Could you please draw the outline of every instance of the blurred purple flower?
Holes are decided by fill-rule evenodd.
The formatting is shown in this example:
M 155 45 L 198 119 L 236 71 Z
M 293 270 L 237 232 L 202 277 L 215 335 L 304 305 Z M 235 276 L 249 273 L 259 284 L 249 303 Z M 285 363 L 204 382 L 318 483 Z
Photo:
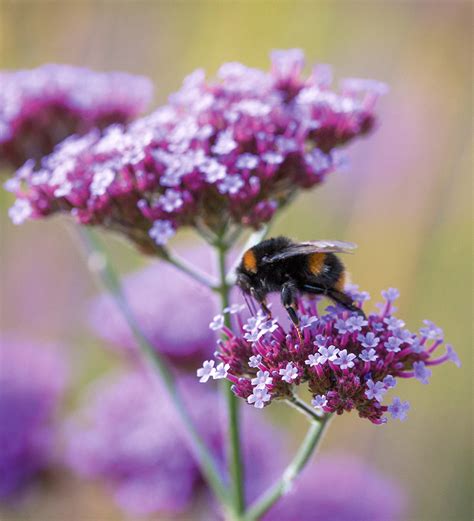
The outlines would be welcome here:
M 52 152 L 55 146 L 65 138 L 73 134 L 83 134 L 94 128 L 104 128 L 113 123 L 126 123 L 145 110 L 151 100 L 153 89 L 151 82 L 147 78 L 118 72 L 106 73 L 67 65 L 47 64 L 32 70 L 6 71 L 0 72 L 0 162 L 6 162 L 17 168 L 30 159 L 37 160 Z
M 166 356 L 176 364 L 185 364 L 211 356 L 215 347 L 216 334 L 209 328 L 209 318 L 215 314 L 217 306 L 214 294 L 166 262 L 156 262 L 142 270 L 123 278 L 123 288 L 129 304 L 143 331 L 157 351 Z M 94 330 L 103 338 L 119 349 L 131 350 L 136 348 L 136 342 L 130 328 L 110 296 L 103 294 L 93 301 L 89 311 L 89 320 Z M 193 264 L 208 270 L 211 264 L 208 251 L 198 248 L 186 249 L 186 256 L 193 259 Z
M 125 235 L 145 251 L 154 252 L 166 243 L 179 227 L 192 226 L 217 232 L 226 223 L 256 227 L 269 220 L 280 206 L 284 205 L 297 190 L 306 189 L 318 184 L 343 161 L 340 151 L 345 144 L 371 130 L 375 124 L 374 104 L 383 89 L 377 82 L 352 82 L 343 84 L 341 94 L 329 90 L 328 76 L 317 69 L 307 78 L 302 76 L 303 55 L 299 50 L 273 52 L 270 73 L 229 62 L 220 68 L 217 80 L 207 81 L 201 69 L 186 78 L 181 89 L 170 97 L 168 104 L 147 117 L 136 121 L 127 128 L 116 125 L 110 127 L 102 137 L 96 130 L 85 136 L 70 138 L 43 161 L 40 169 L 29 163 L 19 170 L 8 186 L 19 197 L 10 212 L 13 221 L 19 223 L 28 218 L 39 218 L 58 212 L 70 213 L 81 223 L 101 225 Z
M 33 342 L 20 341 L 2 336 L 0 340 L 0 355 L 1 360 L 0 381 L 0 501 L 9 499 L 24 489 L 39 472 L 51 464 L 56 434 L 55 418 L 66 383 L 66 368 L 64 360 L 56 349 Z
M 392 403 L 388 407 L 388 411 L 394 419 L 400 419 L 402 422 L 406 419 L 410 406 L 408 402 L 401 402 L 400 397 L 395 397 Z
M 303 342 L 301 342 L 294 325 L 287 326 L 276 318 L 270 320 L 261 310 L 247 320 L 240 314 L 235 315 L 234 329 L 223 328 L 224 340 L 219 341 L 216 356 L 220 363 L 228 364 L 226 378 L 233 383 L 233 392 L 257 408 L 263 408 L 276 399 L 288 398 L 292 396 L 294 386 L 306 383 L 313 396 L 317 407 L 325 412 L 341 414 L 346 411 L 357 410 L 361 418 L 366 418 L 377 424 L 386 423 L 388 406 L 382 404 L 386 391 L 395 386 L 397 378 L 415 378 L 427 384 L 432 371 L 427 367 L 450 361 L 460 365 L 458 357 L 450 345 L 444 354 L 436 358 L 437 351 L 443 343 L 441 329 L 429 322 L 429 328 L 422 328 L 417 336 L 404 328 L 405 323 L 392 315 L 395 291 L 383 292 L 386 300 L 380 307 L 382 311 L 371 314 L 366 318 L 333 305 L 328 307 L 324 314 L 319 314 L 317 307 L 318 300 L 300 299 L 298 315 L 315 317 L 312 324 L 301 331 Z M 262 386 L 258 377 L 263 372 L 272 377 Z M 394 413 L 393 418 L 404 419 L 404 414 Z M 325 402 L 323 407 L 317 396 L 324 396 Z M 405 414 L 409 404 L 403 404 Z
M 197 467 L 180 436 L 179 424 L 172 407 L 159 386 L 153 387 L 144 375 L 136 372 L 105 379 L 94 387 L 86 398 L 84 405 L 65 427 L 68 443 L 66 460 L 68 465 L 76 472 L 84 477 L 101 479 L 111 488 L 120 507 L 134 514 L 146 514 L 159 511 L 172 512 L 181 512 L 187 509 L 199 493 L 207 493 Z M 250 501 L 277 477 L 277 472 L 283 465 L 279 454 L 283 454 L 280 435 L 264 422 L 261 417 L 245 413 L 243 421 L 244 456 L 249 472 L 245 483 Z M 217 413 L 218 397 L 214 392 L 200 386 L 186 377 L 179 382 L 182 391 L 202 435 L 218 456 L 224 469 L 224 444 L 222 436 L 225 430 Z
M 316 462 L 305 470 L 292 489 L 263 517 L 263 521 L 395 521 L 403 519 L 406 500 L 405 495 L 397 484 L 353 456 L 341 455 L 321 455 L 317 457 Z

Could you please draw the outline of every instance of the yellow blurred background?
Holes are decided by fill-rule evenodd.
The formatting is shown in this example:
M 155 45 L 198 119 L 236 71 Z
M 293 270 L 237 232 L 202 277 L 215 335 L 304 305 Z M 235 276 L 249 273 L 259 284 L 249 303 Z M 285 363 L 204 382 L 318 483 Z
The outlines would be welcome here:
M 452 363 L 434 368 L 430 386 L 409 381 L 400 383 L 397 392 L 412 405 L 408 420 L 379 427 L 360 421 L 354 414 L 336 418 L 321 450 L 348 450 L 400 482 L 410 498 L 407 521 L 462 521 L 471 519 L 472 469 L 472 325 L 472 200 L 471 183 L 472 97 L 472 3 L 459 1 L 261 1 L 127 1 L 117 2 L 2 0 L 0 4 L 0 69 L 30 68 L 48 62 L 70 63 L 102 70 L 116 69 L 151 76 L 157 88 L 155 103 L 160 105 L 190 71 L 202 66 L 211 76 L 224 61 L 241 61 L 251 66 L 269 68 L 268 53 L 275 48 L 301 47 L 310 62 L 332 63 L 337 78 L 348 76 L 369 77 L 389 83 L 390 91 L 379 104 L 380 128 L 370 137 L 354 145 L 349 171 L 332 174 L 323 186 L 303 196 L 279 219 L 274 230 L 301 239 L 333 238 L 358 242 L 359 250 L 348 262 L 353 280 L 376 297 L 389 285 L 400 288 L 399 314 L 414 331 L 428 318 L 444 328 L 447 341 L 455 346 L 464 365 L 459 371 Z M 84 323 L 86 300 L 97 290 L 64 218 L 15 227 L 9 223 L 5 211 L 12 201 L 9 194 L 1 193 L 1 330 L 19 330 L 37 339 L 62 341 L 70 347 L 75 378 L 71 404 L 83 385 L 117 363 L 118 358 L 103 349 Z M 96 487 L 72 479 L 30 498 L 21 511 L 3 513 L 7 521 L 88 521 L 131 520 L 114 507 L 109 496 Z M 121 241 L 108 237 L 107 244 L 123 273 L 147 262 Z M 282 407 L 272 407 L 269 413 L 278 424 L 289 426 L 295 445 L 303 434 L 304 421 Z

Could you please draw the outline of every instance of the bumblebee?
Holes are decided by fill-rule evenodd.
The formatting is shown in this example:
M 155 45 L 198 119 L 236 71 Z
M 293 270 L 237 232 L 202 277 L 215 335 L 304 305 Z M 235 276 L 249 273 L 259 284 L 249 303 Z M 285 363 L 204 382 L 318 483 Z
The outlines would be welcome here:
M 346 279 L 346 273 L 343 263 L 334 253 L 351 253 L 357 246 L 352 243 L 337 241 L 314 241 L 297 243 L 286 237 L 281 236 L 263 241 L 249 249 L 244 253 L 241 261 L 236 271 L 236 282 L 243 292 L 252 296 L 262 307 L 265 312 L 270 315 L 266 302 L 266 298 L 269 293 L 276 292 L 280 293 L 282 303 L 299 332 L 299 320 L 296 310 L 296 298 L 298 294 L 305 294 L 324 295 L 347 309 L 365 316 L 362 310 L 354 304 L 353 299 L 343 291 Z

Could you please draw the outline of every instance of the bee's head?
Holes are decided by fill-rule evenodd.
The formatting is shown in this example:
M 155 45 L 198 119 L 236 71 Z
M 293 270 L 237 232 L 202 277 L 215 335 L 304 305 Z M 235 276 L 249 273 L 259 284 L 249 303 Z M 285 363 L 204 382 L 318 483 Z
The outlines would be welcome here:
M 239 268 L 238 267 L 237 272 L 236 285 L 245 293 L 250 294 L 252 288 L 255 288 L 258 284 L 258 280 L 251 274 L 244 271 Z
M 248 275 L 237 270 L 237 278 L 235 282 L 238 287 L 245 293 L 250 294 L 250 290 L 254 287 L 252 280 Z
M 252 288 L 257 289 L 260 285 L 260 281 L 257 272 L 258 272 L 257 265 L 257 259 L 253 249 L 249 249 L 244 254 L 241 262 L 236 271 L 237 276 L 236 283 L 244 292 L 250 294 Z

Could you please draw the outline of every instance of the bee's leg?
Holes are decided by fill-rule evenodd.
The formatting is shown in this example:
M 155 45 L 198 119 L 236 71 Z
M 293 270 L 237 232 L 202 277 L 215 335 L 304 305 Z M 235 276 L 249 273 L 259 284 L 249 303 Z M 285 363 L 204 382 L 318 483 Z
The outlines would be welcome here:
M 281 301 L 283 305 L 287 311 L 293 323 L 297 326 L 299 323 L 299 319 L 296 313 L 296 303 L 297 289 L 292 282 L 285 282 L 281 288 Z
M 343 292 L 337 290 L 333 288 L 326 288 L 322 286 L 316 285 L 304 285 L 303 288 L 306 291 L 316 294 L 324 295 L 330 298 L 337 303 L 349 310 L 361 315 L 366 318 L 364 311 L 360 308 L 354 304 L 353 299 L 348 295 Z
M 287 312 L 296 329 L 301 345 L 303 342 L 303 340 L 301 332 L 299 328 L 299 318 L 296 312 L 296 303 L 297 289 L 295 285 L 291 282 L 287 282 L 282 285 L 281 292 L 281 301 Z
M 303 290 L 311 294 L 318 295 L 327 295 L 328 291 L 328 289 L 322 286 L 314 284 L 307 284 L 303 285 Z

